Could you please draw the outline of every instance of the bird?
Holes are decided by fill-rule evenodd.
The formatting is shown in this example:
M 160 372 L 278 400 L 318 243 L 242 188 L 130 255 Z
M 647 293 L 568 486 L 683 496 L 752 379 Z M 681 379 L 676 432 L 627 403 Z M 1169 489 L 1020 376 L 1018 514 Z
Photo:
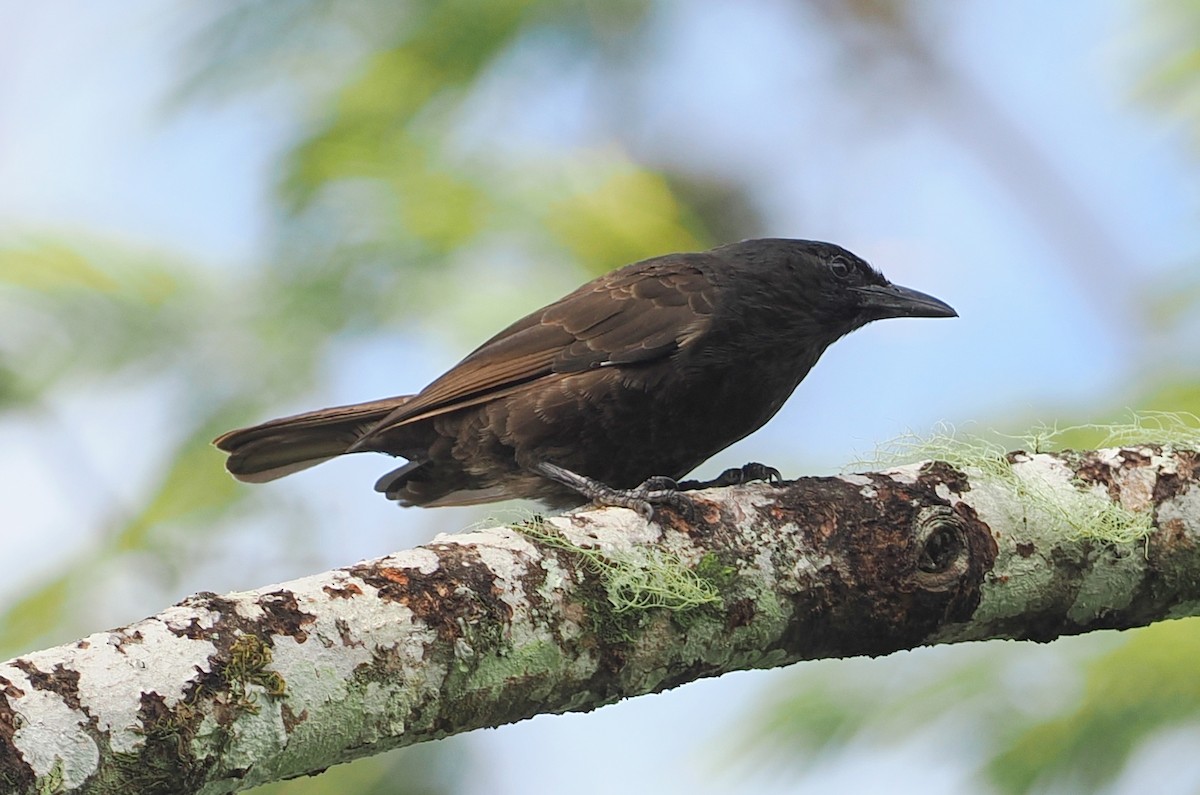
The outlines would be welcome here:
M 780 480 L 777 469 L 756 463 L 728 470 L 710 481 L 679 481 L 705 460 L 764 425 L 779 410 L 831 343 L 874 320 L 909 317 L 958 317 L 955 309 L 933 296 L 891 283 L 869 263 L 836 244 L 811 240 L 770 238 L 745 240 L 704 251 L 665 254 L 618 268 L 510 324 L 417 393 L 302 413 L 227 432 L 213 442 L 228 455 L 225 466 L 237 480 L 264 483 L 349 453 L 378 452 L 407 459 L 378 480 L 374 489 L 403 506 L 464 506 L 516 498 L 533 499 L 554 510 L 593 504 L 631 507 L 650 517 L 658 504 L 688 509 L 685 491 L 753 479 Z

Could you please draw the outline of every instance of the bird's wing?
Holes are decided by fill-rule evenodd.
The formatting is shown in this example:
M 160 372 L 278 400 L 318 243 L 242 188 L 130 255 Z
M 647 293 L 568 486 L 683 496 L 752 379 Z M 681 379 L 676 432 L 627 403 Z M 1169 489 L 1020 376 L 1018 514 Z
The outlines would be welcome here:
M 637 364 L 668 356 L 691 343 L 709 327 L 716 300 L 715 288 L 695 261 L 700 255 L 676 255 L 624 268 L 587 284 L 558 301 L 523 318 L 493 337 L 371 429 L 360 442 L 390 427 L 413 422 L 490 400 L 538 379 L 605 366 Z

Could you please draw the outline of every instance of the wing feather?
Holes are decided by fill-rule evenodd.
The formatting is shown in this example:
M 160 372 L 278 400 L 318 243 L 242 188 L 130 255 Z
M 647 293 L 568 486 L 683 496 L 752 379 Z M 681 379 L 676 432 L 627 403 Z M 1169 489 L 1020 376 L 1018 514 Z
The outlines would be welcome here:
M 694 342 L 709 326 L 716 299 L 713 285 L 707 277 L 706 254 L 683 254 L 657 258 L 622 268 L 585 285 L 551 305 L 524 317 L 490 339 L 442 376 L 379 422 L 359 440 L 358 446 L 387 429 L 485 402 L 537 380 L 608 365 L 631 365 L 663 358 Z

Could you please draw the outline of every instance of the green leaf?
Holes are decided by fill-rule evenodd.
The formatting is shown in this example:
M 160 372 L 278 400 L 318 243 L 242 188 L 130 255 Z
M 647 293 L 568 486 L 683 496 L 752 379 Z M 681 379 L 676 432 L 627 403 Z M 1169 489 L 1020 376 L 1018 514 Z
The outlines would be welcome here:
M 116 279 L 72 248 L 59 244 L 47 242 L 36 246 L 0 248 L 0 281 L 10 286 L 43 291 L 67 288 L 77 288 L 108 293 L 117 291 L 120 285 Z
M 232 505 L 245 495 L 244 489 L 224 470 L 222 454 L 213 447 L 211 441 L 219 432 L 229 429 L 233 425 L 228 420 L 230 412 L 218 412 L 218 418 L 201 424 L 177 448 L 163 477 L 142 508 L 114 534 L 112 546 L 114 552 L 129 552 L 145 549 L 149 544 L 148 534 L 158 525 L 209 518 Z
M 54 636 L 70 632 L 69 607 L 73 583 L 86 581 L 89 568 L 85 561 L 81 561 L 68 569 L 23 591 L 16 602 L 0 613 L 0 649 L 4 658 L 30 650 L 42 642 L 53 642 L 61 639 Z
M 704 249 L 707 244 L 697 222 L 661 175 L 603 155 L 589 158 L 586 153 L 578 158 L 580 162 L 600 161 L 603 165 L 577 171 L 576 190 L 554 204 L 546 219 L 546 224 L 560 245 L 597 272 L 666 252 Z
M 1093 791 L 1119 774 L 1136 748 L 1151 735 L 1165 727 L 1193 720 L 1200 709 L 1200 677 L 1196 677 L 1196 660 L 1200 658 L 1200 618 L 1162 622 L 1129 634 L 1128 643 L 1089 664 L 1084 698 L 1077 707 L 1057 717 L 1030 726 L 999 750 L 987 766 L 990 777 L 1006 793 L 1026 793 L 1060 779 L 1080 782 L 1084 791 Z

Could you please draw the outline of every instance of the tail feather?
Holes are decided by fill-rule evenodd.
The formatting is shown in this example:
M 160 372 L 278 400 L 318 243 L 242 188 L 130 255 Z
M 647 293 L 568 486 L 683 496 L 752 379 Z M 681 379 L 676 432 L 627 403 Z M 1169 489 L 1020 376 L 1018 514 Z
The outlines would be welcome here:
M 311 467 L 343 454 L 371 427 L 412 397 L 401 396 L 364 403 L 324 409 L 272 420 L 261 424 L 228 432 L 214 440 L 215 446 L 230 454 L 225 466 L 235 478 L 244 482 L 263 483 Z
M 488 484 L 470 475 L 457 466 L 445 466 L 427 460 L 415 459 L 381 476 L 375 486 L 375 490 L 403 506 L 443 507 L 472 505 L 498 501 L 516 496 L 503 484 Z

